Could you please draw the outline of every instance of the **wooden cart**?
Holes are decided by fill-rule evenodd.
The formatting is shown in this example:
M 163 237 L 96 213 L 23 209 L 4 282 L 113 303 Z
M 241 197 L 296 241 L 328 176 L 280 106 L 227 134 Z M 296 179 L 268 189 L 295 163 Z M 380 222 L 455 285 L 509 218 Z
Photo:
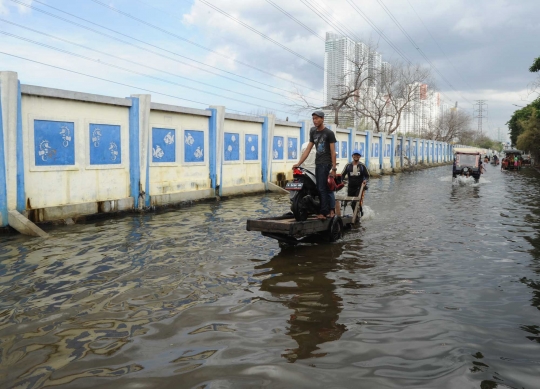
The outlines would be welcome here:
M 345 229 L 349 229 L 352 225 L 356 224 L 359 219 L 358 213 L 360 207 L 357 206 L 352 216 L 337 216 L 324 220 L 320 220 L 313 216 L 304 221 L 296 221 L 293 214 L 289 213 L 282 216 L 248 220 L 246 228 L 249 231 L 260 231 L 263 235 L 291 245 L 295 245 L 302 242 L 317 242 L 323 240 L 334 242 L 340 239 Z M 357 201 L 362 205 L 364 189 L 363 184 L 358 197 L 336 196 L 336 201 Z

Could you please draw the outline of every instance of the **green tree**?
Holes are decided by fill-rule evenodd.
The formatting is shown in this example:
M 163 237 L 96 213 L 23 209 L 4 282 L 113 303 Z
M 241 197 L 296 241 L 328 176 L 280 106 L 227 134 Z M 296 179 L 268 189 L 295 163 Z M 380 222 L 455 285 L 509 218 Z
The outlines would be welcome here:
M 521 124 L 525 122 L 531 117 L 533 110 L 540 110 L 540 97 L 531 103 L 524 107 L 514 112 L 510 119 L 506 124 L 508 125 L 509 129 L 510 138 L 512 145 L 516 145 L 519 135 L 523 133 L 524 129 Z
M 531 113 L 528 118 L 521 121 L 519 125 L 523 128 L 523 132 L 518 136 L 516 144 L 519 149 L 526 151 L 530 151 L 536 161 L 540 155 L 540 111 L 534 108 L 533 107 Z
M 534 73 L 535 72 L 539 72 L 540 70 L 540 57 L 537 57 L 534 61 L 532 65 L 529 69 L 529 71 Z

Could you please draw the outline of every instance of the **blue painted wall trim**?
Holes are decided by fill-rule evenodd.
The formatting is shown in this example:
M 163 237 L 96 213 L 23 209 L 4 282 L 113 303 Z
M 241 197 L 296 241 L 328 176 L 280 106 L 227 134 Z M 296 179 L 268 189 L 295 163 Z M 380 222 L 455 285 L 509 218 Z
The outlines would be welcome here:
M 2 217 L 2 222 L 0 227 L 4 227 L 8 225 L 7 197 L 6 167 L 5 164 L 4 141 L 4 135 L 2 113 L 1 88 L 0 85 L 0 213 Z
M 380 133 L 379 138 L 379 169 L 383 169 L 384 159 L 385 137 L 384 133 Z
M 420 141 L 417 137 L 415 146 L 416 152 L 416 162 L 418 165 L 420 158 L 419 151 L 419 147 Z
M 393 136 L 391 138 L 391 151 L 390 158 L 391 168 L 394 169 L 395 167 L 395 142 L 396 138 L 397 137 Z
M 354 144 L 355 136 L 354 129 L 352 128 L 348 128 L 349 132 L 348 137 L 348 152 L 347 161 L 352 160 L 352 152 L 354 149 Z
M 139 204 L 140 172 L 139 131 L 140 131 L 139 114 L 139 98 L 134 97 L 130 97 L 132 104 L 129 111 L 129 154 L 130 164 L 129 168 L 130 172 L 130 195 L 134 200 L 134 208 L 138 208 Z
M 365 164 L 369 170 L 370 157 L 371 149 L 371 138 L 372 136 L 371 131 L 366 131 L 365 134 L 365 151 L 364 149 L 365 155 Z
M 24 166 L 23 140 L 22 117 L 22 105 L 21 88 L 20 81 L 18 81 L 17 111 L 17 134 L 16 138 L 17 160 L 17 175 L 16 179 L 17 185 L 17 198 L 16 207 L 17 211 L 22 212 L 26 209 L 25 181 Z
M 217 109 L 213 108 L 206 109 L 211 112 L 211 116 L 209 118 L 209 149 L 207 154 L 209 157 L 209 171 L 211 184 L 211 188 L 215 190 L 217 185 L 217 162 L 216 158 L 217 152 Z
M 151 199 L 150 194 L 150 184 L 149 186 L 150 178 L 150 157 L 151 153 L 150 151 L 150 147 L 147 147 L 147 152 L 146 173 L 145 194 L 145 207 L 150 207 L 150 203 Z
M 404 166 L 403 162 L 404 158 L 403 159 L 404 147 L 404 137 L 402 137 L 399 139 L 400 145 L 400 153 L 399 158 L 400 156 L 400 167 L 403 168 Z
M 301 150 L 301 146 L 306 142 L 306 124 L 305 122 L 301 122 L 302 125 L 300 129 L 300 148 Z M 301 154 L 300 155 L 301 157 Z
M 263 117 L 264 121 L 262 124 L 262 150 L 261 154 L 262 170 L 262 182 L 266 184 L 269 180 L 269 159 L 268 152 L 269 138 L 268 117 Z

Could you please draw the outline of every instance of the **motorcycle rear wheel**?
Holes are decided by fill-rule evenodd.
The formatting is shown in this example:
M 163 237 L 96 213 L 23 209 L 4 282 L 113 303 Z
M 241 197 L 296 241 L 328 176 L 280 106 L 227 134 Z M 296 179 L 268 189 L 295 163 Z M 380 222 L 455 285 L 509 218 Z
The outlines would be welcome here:
M 299 221 L 303 221 L 307 220 L 308 216 L 308 210 L 303 201 L 305 194 L 302 190 L 294 197 L 292 204 L 292 211 L 295 217 L 295 220 Z

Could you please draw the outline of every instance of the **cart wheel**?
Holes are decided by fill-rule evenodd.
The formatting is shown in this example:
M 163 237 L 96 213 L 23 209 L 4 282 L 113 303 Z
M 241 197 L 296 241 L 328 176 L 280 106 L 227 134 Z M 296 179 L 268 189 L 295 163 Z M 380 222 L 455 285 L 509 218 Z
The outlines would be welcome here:
M 329 232 L 329 241 L 331 242 L 335 242 L 339 240 L 342 236 L 343 228 L 342 220 L 339 216 L 335 216 L 332 221 L 330 225 Z

